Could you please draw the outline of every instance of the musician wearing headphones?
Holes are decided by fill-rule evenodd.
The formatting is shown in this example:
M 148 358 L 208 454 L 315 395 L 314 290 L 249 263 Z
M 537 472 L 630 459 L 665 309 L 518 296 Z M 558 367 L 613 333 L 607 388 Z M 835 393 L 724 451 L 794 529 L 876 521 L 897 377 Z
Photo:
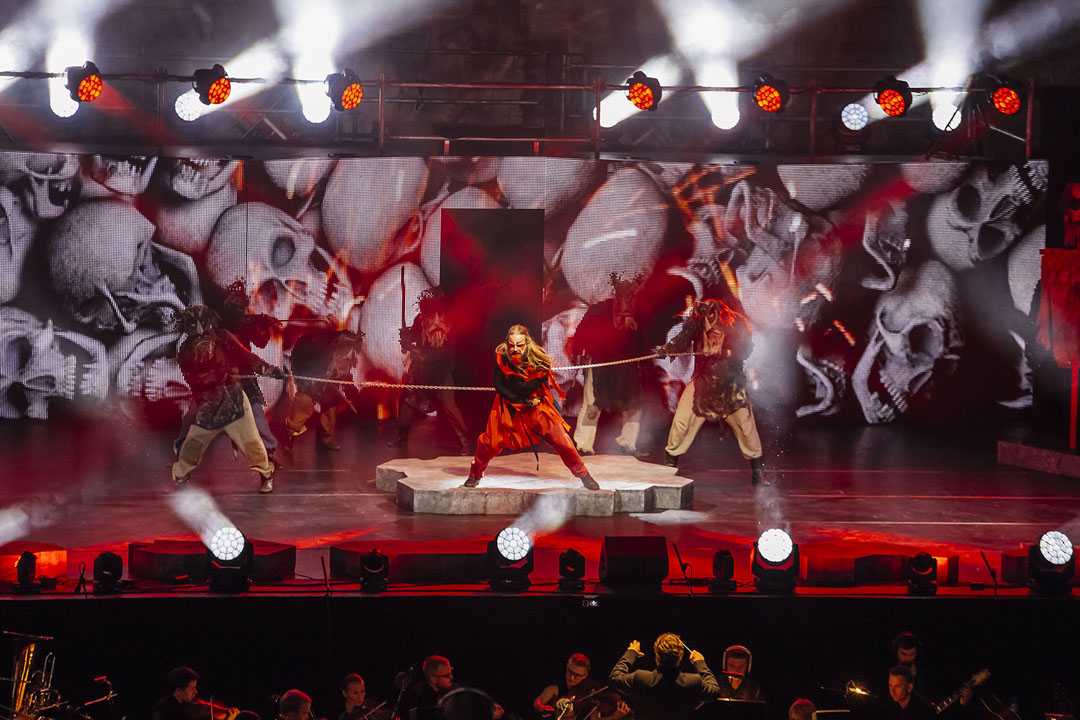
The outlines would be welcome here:
M 603 720 L 619 720 L 630 714 L 630 709 L 616 693 L 611 693 L 590 677 L 591 667 L 591 660 L 582 653 L 573 653 L 567 661 L 563 678 L 555 684 L 547 686 L 534 701 L 533 708 L 540 717 L 561 720 L 575 720 L 587 718 Z
M 632 641 L 610 673 L 610 684 L 613 688 L 630 693 L 636 718 L 643 720 L 663 720 L 685 716 L 704 701 L 716 698 L 719 692 L 717 681 L 700 652 L 690 651 L 687 659 L 684 653 L 686 646 L 678 635 L 664 632 L 654 643 L 655 670 L 633 669 L 634 664 L 645 656 L 638 641 Z M 679 668 L 685 658 L 694 666 L 694 672 L 684 672 Z
M 756 680 L 750 676 L 752 664 L 752 653 L 748 647 L 741 645 L 732 645 L 725 649 L 723 657 L 723 672 L 718 681 L 720 689 L 719 697 L 727 699 L 744 700 L 764 700 L 760 687 Z
M 342 685 L 342 695 L 344 699 L 344 710 L 339 717 L 339 720 L 389 720 L 390 713 L 385 702 L 377 703 L 369 700 L 366 695 L 366 684 L 364 678 L 358 674 L 352 673 L 345 676 Z

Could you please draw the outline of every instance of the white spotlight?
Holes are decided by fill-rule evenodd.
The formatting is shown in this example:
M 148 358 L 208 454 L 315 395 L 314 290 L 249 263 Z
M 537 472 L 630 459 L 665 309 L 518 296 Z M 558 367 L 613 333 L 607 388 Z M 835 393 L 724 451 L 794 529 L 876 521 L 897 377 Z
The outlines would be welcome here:
M 943 132 L 950 132 L 956 129 L 961 123 L 962 117 L 956 105 L 952 103 L 942 103 L 933 107 L 932 114 L 932 119 L 933 123 L 937 129 Z
M 192 122 L 202 116 L 204 106 L 200 101 L 198 96 L 195 90 L 191 89 L 177 97 L 174 107 L 176 113 L 183 121 Z
M 841 112 L 841 119 L 844 126 L 849 130 L 855 132 L 859 131 L 865 128 L 869 121 L 869 114 L 865 106 L 860 103 L 852 103 L 845 105 Z
M 784 530 L 773 528 L 762 533 L 758 539 L 757 546 L 759 553 L 766 561 L 776 564 L 784 562 L 791 554 L 793 549 L 793 542 L 791 538 Z
M 314 124 L 322 123 L 330 116 L 333 106 L 332 102 L 327 93 L 326 83 L 312 84 L 298 85 L 297 90 L 301 104 L 302 112 L 306 120 Z
M 242 533 L 234 527 L 228 526 L 215 531 L 208 545 L 208 549 L 215 558 L 223 562 L 228 562 L 236 559 L 242 554 L 246 541 Z
M 1073 546 L 1071 540 L 1063 533 L 1059 531 L 1049 531 L 1041 536 L 1039 543 L 1039 549 L 1042 556 L 1046 561 L 1056 566 L 1065 565 L 1073 556 Z
M 46 54 L 46 67 L 48 72 L 63 72 L 66 67 L 81 65 L 91 54 L 92 48 L 87 37 L 77 30 L 64 29 L 55 34 Z M 79 108 L 79 103 L 71 98 L 63 78 L 52 78 L 48 81 L 51 111 L 56 115 L 65 118 L 73 116 Z
M 526 557 L 532 545 L 527 534 L 517 527 L 508 527 L 499 532 L 496 539 L 496 546 L 501 556 L 510 562 L 516 562 Z

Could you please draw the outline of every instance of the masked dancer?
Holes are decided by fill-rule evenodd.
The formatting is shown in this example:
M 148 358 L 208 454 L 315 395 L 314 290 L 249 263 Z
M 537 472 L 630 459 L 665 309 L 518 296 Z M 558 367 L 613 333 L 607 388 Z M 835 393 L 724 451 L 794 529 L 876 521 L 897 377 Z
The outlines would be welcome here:
M 452 330 L 447 300 L 444 294 L 435 287 L 422 292 L 417 303 L 419 312 L 412 325 L 401 329 L 400 334 L 401 349 L 405 356 L 404 384 L 453 386 L 453 356 L 449 341 Z M 410 428 L 419 420 L 432 411 L 437 411 L 439 418 L 449 424 L 457 439 L 459 454 L 471 455 L 464 418 L 456 402 L 453 389 L 436 390 L 406 389 L 401 396 L 396 437 L 388 443 L 394 447 L 405 448 Z
M 751 328 L 745 316 L 720 299 L 706 299 L 694 304 L 679 333 L 655 351 L 662 357 L 692 349 L 696 352 L 693 377 L 680 396 L 665 448 L 667 463 L 677 466 L 678 458 L 688 451 L 696 436 L 706 421 L 725 421 L 732 429 L 742 454 L 751 466 L 751 480 L 754 485 L 764 482 L 762 448 L 748 392 L 743 365 L 752 348 Z
M 573 436 L 578 451 L 583 455 L 593 454 L 599 420 L 603 412 L 619 413 L 622 421 L 621 431 L 615 442 L 621 452 L 637 455 L 637 444 L 641 423 L 641 384 L 639 364 L 633 363 L 584 370 L 583 401 Z M 611 273 L 610 280 L 614 294 L 613 298 L 590 307 L 567 343 L 567 356 L 599 363 L 638 356 L 644 352 L 644 345 L 634 314 L 634 297 L 643 279 L 640 275 L 631 280 L 624 280 L 616 273 Z
M 474 457 L 465 486 L 474 488 L 478 485 L 489 462 L 503 450 L 534 449 L 541 438 L 548 441 L 574 476 L 589 490 L 599 490 L 599 486 L 589 472 L 568 433 L 569 427 L 556 408 L 553 392 L 558 390 L 551 368 L 551 359 L 543 348 L 533 340 L 526 325 L 515 324 L 510 327 L 505 340 L 495 350 L 494 382 L 496 393 L 485 429 L 478 439 Z
M 285 377 L 284 371 L 263 361 L 245 348 L 244 344 L 231 333 L 221 328 L 219 316 L 207 306 L 197 305 L 185 309 L 177 319 L 177 329 L 186 336 L 179 349 L 177 359 L 180 369 L 192 392 L 196 407 L 193 420 L 187 431 L 172 469 L 172 479 L 176 487 L 183 486 L 200 462 L 206 449 L 217 435 L 224 432 L 245 455 L 251 467 L 261 478 L 260 493 L 272 493 L 275 465 L 269 460 L 265 446 L 259 434 L 250 402 L 237 377 L 256 374 L 281 379 Z

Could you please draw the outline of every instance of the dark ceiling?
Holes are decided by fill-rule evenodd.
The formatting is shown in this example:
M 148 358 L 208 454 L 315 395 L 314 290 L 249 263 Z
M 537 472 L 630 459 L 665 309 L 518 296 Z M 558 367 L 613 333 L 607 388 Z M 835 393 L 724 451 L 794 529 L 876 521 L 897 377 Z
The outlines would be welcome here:
M 682 47 L 669 29 L 662 9 L 677 4 L 691 8 L 713 2 L 733 9 L 767 37 L 757 50 L 738 60 L 739 81 L 745 85 L 766 70 L 798 86 L 868 87 L 887 72 L 901 73 L 924 60 L 927 50 L 915 0 L 685 0 L 592 0 L 338 0 L 349 20 L 334 60 L 341 66 L 355 68 L 366 82 L 383 74 L 390 80 L 447 82 L 590 83 L 598 76 L 617 84 L 648 58 L 669 53 L 679 58 Z M 69 145 L 86 148 L 100 146 L 258 148 L 272 152 L 316 147 L 366 154 L 378 143 L 377 87 L 369 86 L 361 109 L 317 125 L 304 121 L 293 86 L 268 84 L 262 92 L 189 124 L 173 113 L 173 100 L 186 89 L 182 84 L 116 80 L 103 100 L 64 120 L 50 113 L 45 81 L 19 80 L 0 93 L 0 141 L 9 146 Z M 105 73 L 186 73 L 222 61 L 280 33 L 282 9 L 303 13 L 306 0 L 97 0 L 111 7 L 95 26 L 93 58 Z M 385 92 L 384 118 L 386 136 L 590 137 L 592 92 L 387 88 Z M 684 92 L 653 113 L 643 114 L 603 133 L 604 148 L 656 148 L 694 152 L 807 152 L 808 95 L 796 96 L 784 116 L 765 122 L 744 106 L 742 123 L 732 132 L 716 131 L 699 96 Z M 1072 84 L 1080 64 L 1076 38 L 1080 23 L 1078 0 L 986 0 L 979 36 L 987 44 L 988 27 L 1015 27 L 1032 38 L 1005 60 L 985 58 L 986 70 L 1007 71 L 1016 80 L 1052 84 Z M 35 17 L 38 32 L 58 15 L 40 14 L 45 6 L 64 7 L 67 0 L 6 1 L 0 9 L 0 29 Z M 926 142 L 927 108 L 908 116 L 913 129 L 894 135 L 916 150 Z M 390 139 L 383 151 L 419 154 L 444 151 L 442 143 L 397 143 Z M 585 152 L 590 146 L 563 146 L 554 142 L 539 146 L 517 145 L 517 152 Z M 846 98 L 825 96 L 816 111 L 825 129 L 837 103 Z M 44 70 L 44 47 L 37 48 L 18 70 Z M 453 154 L 479 154 L 487 150 L 482 143 L 455 141 Z M 684 63 L 683 83 L 699 83 L 693 63 Z M 1011 130 L 1023 134 L 1023 118 Z M 954 4 L 960 0 L 922 0 Z

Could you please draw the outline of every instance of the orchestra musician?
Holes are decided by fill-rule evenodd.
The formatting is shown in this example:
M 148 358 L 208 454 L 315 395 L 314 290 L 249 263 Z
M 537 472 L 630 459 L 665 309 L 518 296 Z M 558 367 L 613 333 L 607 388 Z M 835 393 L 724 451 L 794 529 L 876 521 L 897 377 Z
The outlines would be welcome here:
M 439 708 L 439 699 L 455 688 L 453 680 L 453 670 L 450 660 L 443 656 L 431 655 L 421 663 L 422 678 L 404 691 L 397 710 L 397 719 L 402 720 L 440 720 L 444 716 Z M 492 720 L 500 720 L 504 714 L 503 707 L 494 703 Z
M 306 693 L 297 689 L 290 689 L 283 694 L 279 700 L 278 707 L 278 720 L 312 720 L 312 698 Z
M 655 670 L 633 669 L 637 661 L 645 656 L 637 639 L 631 642 L 611 672 L 610 681 L 613 687 L 630 693 L 635 715 L 643 720 L 657 720 L 684 717 L 703 702 L 716 698 L 719 692 L 719 685 L 700 652 L 690 651 L 688 659 L 693 664 L 695 672 L 682 672 L 680 668 L 686 647 L 681 638 L 673 633 L 663 633 L 654 642 Z
M 389 720 L 390 712 L 385 703 L 376 703 L 369 701 L 366 695 L 366 684 L 364 678 L 358 674 L 352 673 L 345 676 L 342 685 L 342 693 L 344 700 L 344 710 L 339 717 L 339 720 Z
M 226 708 L 198 699 L 198 673 L 190 667 L 181 666 L 171 670 L 166 676 L 170 693 L 158 701 L 153 708 L 152 715 L 153 720 L 236 720 L 240 711 L 236 708 Z
M 788 720 L 813 720 L 813 717 L 817 710 L 815 704 L 810 700 L 806 698 L 798 698 L 789 706 L 787 716 Z
M 546 686 L 533 702 L 533 709 L 540 717 L 564 720 L 619 720 L 629 715 L 630 709 L 618 694 L 607 690 L 590 677 L 591 660 L 582 653 L 573 653 L 567 661 L 564 676 L 558 683 Z
M 720 687 L 719 697 L 728 699 L 745 700 L 764 700 L 760 686 L 755 679 L 750 676 L 750 672 L 752 665 L 752 655 L 748 647 L 741 645 L 732 645 L 725 649 L 723 657 L 723 675 L 717 680 Z
M 889 699 L 884 710 L 881 715 L 882 718 L 901 720 L 930 720 L 938 716 L 928 701 L 914 691 L 914 677 L 910 669 L 903 665 L 896 665 L 890 670 L 888 679 Z

